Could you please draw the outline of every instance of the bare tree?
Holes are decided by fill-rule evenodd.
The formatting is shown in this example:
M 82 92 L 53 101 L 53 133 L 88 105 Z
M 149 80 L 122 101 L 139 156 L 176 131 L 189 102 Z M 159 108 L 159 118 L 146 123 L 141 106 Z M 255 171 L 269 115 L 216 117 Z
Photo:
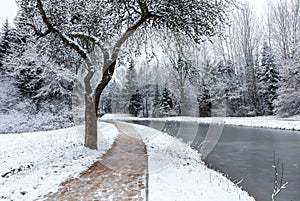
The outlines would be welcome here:
M 283 0 L 273 3 L 270 2 L 267 17 L 269 33 L 269 38 L 270 42 L 279 53 L 283 59 L 287 59 L 294 58 L 299 51 L 299 43 L 300 39 L 299 35 L 300 21 L 300 0 Z
M 165 52 L 168 62 L 165 64 L 169 66 L 170 74 L 172 74 L 168 77 L 172 78 L 169 82 L 173 83 L 174 87 L 174 91 L 178 91 L 178 94 L 180 106 L 180 114 L 184 116 L 191 115 L 196 115 L 191 113 L 191 108 L 197 106 L 195 94 L 191 94 L 191 86 L 190 82 L 191 76 L 195 73 L 198 66 L 196 66 L 197 57 L 199 56 L 199 51 L 197 45 L 187 38 L 181 35 L 177 34 L 172 34 L 174 35 L 169 35 L 169 42 L 167 43 L 167 47 L 165 47 Z
M 257 90 L 256 83 L 255 66 L 256 60 L 255 49 L 259 43 L 259 29 L 256 16 L 252 9 L 249 5 L 249 3 L 245 3 L 242 7 L 238 12 L 236 16 L 238 19 L 237 24 L 233 25 L 236 32 L 236 38 L 238 42 L 237 48 L 243 55 L 243 59 L 239 64 L 242 69 L 239 70 L 240 74 L 242 78 L 244 89 L 244 99 L 243 101 L 245 105 L 249 106 L 250 111 L 257 115 L 257 110 L 258 106 L 257 99 Z M 238 52 L 235 54 L 239 54 Z

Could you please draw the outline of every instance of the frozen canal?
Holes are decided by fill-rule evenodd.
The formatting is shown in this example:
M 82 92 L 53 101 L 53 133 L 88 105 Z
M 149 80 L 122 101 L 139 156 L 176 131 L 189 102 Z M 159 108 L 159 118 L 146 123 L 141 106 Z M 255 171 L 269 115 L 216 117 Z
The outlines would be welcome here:
M 242 180 L 241 186 L 259 201 L 271 200 L 271 196 L 273 189 L 274 181 L 273 154 L 275 150 L 276 156 L 284 165 L 284 180 L 289 182 L 286 189 L 279 194 L 276 200 L 289 200 L 297 201 L 300 197 L 300 132 L 296 131 L 292 131 L 269 129 L 254 128 L 234 126 L 215 126 L 217 130 L 221 130 L 221 134 L 215 147 L 205 160 L 209 164 L 214 168 L 228 175 L 234 181 L 238 182 Z M 191 146 L 199 150 L 209 130 L 213 126 L 190 123 L 166 122 L 150 121 L 134 121 L 134 123 L 143 124 L 181 138 L 186 142 L 191 142 Z

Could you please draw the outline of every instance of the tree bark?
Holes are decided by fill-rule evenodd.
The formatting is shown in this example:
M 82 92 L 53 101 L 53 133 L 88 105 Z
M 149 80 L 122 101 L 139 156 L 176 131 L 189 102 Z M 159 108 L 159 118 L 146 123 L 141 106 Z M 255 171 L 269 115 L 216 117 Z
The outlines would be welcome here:
M 181 116 L 188 116 L 188 114 L 186 102 L 185 95 L 184 85 L 185 84 L 181 83 L 180 90 L 180 100 L 181 112 Z
M 93 100 L 90 94 L 85 94 L 85 143 L 84 145 L 89 148 L 92 149 L 97 149 L 97 116 L 95 110 L 95 105 Z
M 96 116 L 99 108 L 100 97 L 103 91 L 110 81 L 114 73 L 115 68 L 116 64 L 116 61 L 115 61 L 111 63 L 108 68 L 103 68 L 106 69 L 104 73 L 103 74 L 102 80 L 98 86 L 96 87 L 95 92 L 95 101 L 94 108 Z
M 92 86 L 91 85 L 91 79 L 93 78 L 94 74 L 93 66 L 91 65 L 87 65 L 87 74 L 84 78 L 84 87 L 85 91 L 84 95 L 85 101 L 85 146 L 91 149 L 97 149 L 97 114 L 95 110 L 95 104 Z

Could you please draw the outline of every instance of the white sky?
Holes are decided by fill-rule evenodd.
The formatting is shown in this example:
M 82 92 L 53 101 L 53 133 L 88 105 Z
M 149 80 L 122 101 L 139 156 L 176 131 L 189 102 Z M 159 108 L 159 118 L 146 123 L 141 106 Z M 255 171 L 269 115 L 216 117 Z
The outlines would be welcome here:
M 17 4 L 16 6 L 15 0 L 0 0 L 0 25 L 2 26 L 7 17 L 11 25 L 13 22 L 13 20 L 17 13 L 18 9 Z M 258 14 L 263 12 L 264 8 L 264 5 L 267 0 L 249 0 L 250 3 L 257 12 Z M 240 0 L 242 1 L 244 0 Z
M 251 4 L 254 10 L 255 10 L 258 15 L 262 14 L 266 7 L 266 4 L 268 0 L 248 0 L 250 2 L 250 6 Z M 245 1 L 247 0 L 245 0 L 243 0 Z
M 0 0 L 0 24 L 2 28 L 2 24 L 5 22 L 6 18 L 9 20 L 10 24 L 14 23 L 13 22 L 13 20 L 17 13 L 18 9 L 17 4 L 16 6 L 15 0 Z

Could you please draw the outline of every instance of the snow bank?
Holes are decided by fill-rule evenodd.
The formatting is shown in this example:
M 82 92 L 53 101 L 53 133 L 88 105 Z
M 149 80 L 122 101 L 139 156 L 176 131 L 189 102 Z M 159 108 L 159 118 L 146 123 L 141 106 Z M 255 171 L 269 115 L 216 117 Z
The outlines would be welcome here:
M 49 112 L 40 112 L 36 114 L 28 114 L 28 112 L 14 110 L 10 110 L 8 114 L 0 114 L 0 133 L 4 134 L 11 133 L 20 133 L 29 132 L 46 131 L 70 127 L 75 126 L 71 118 L 71 111 L 66 110 L 56 114 Z
M 273 116 L 266 116 L 262 117 L 227 117 L 221 118 L 223 117 L 218 117 L 218 119 L 226 125 L 231 125 L 244 126 L 251 127 L 270 128 L 274 129 L 295 130 L 299 130 L 300 132 L 300 121 L 297 117 L 285 118 L 280 118 Z M 209 124 L 213 122 L 216 118 L 203 118 L 183 117 L 177 117 L 173 118 L 166 118 L 166 120 L 169 120 L 193 122 Z
M 291 118 L 287 118 L 267 117 L 262 117 L 242 118 L 235 118 L 231 117 L 233 118 L 226 118 L 225 120 L 225 124 L 230 125 L 238 125 L 251 127 L 270 128 L 277 129 L 292 130 L 296 130 L 300 131 L 300 120 L 295 119 Z
M 134 132 L 140 134 L 146 144 L 149 158 L 148 160 L 149 170 L 149 200 L 158 201 L 174 201 L 176 200 L 185 201 L 251 201 L 255 200 L 247 194 L 249 193 L 242 190 L 225 177 L 218 173 L 206 167 L 200 158 L 200 155 L 186 144 L 168 135 L 147 127 L 122 123 L 118 123 L 128 125 L 125 128 L 125 133 L 130 133 Z
M 112 144 L 118 132 L 114 125 L 103 123 L 99 123 L 99 139 L 98 144 L 99 150 L 95 151 L 88 149 L 83 146 L 84 139 L 83 132 L 83 127 L 71 128 L 54 131 L 20 134 L 0 135 L 0 200 L 32 200 L 42 196 L 48 193 L 57 191 L 60 183 L 71 177 L 74 177 L 84 170 L 101 157 Z
M 300 116 L 296 116 L 288 118 L 279 118 L 275 116 L 253 117 L 209 117 L 205 118 L 195 117 L 179 117 L 157 118 L 143 118 L 129 117 L 118 115 L 117 116 L 111 115 L 107 115 L 109 116 L 103 115 L 106 120 L 110 119 L 127 120 L 138 120 L 169 121 L 173 121 L 186 122 L 204 124 L 216 124 L 232 125 L 252 127 L 268 128 L 277 129 L 292 130 L 296 130 L 300 131 Z
M 120 119 L 118 118 L 122 119 L 125 119 L 132 118 L 132 115 L 119 113 L 115 113 L 117 114 L 106 114 L 100 118 L 103 120 Z

